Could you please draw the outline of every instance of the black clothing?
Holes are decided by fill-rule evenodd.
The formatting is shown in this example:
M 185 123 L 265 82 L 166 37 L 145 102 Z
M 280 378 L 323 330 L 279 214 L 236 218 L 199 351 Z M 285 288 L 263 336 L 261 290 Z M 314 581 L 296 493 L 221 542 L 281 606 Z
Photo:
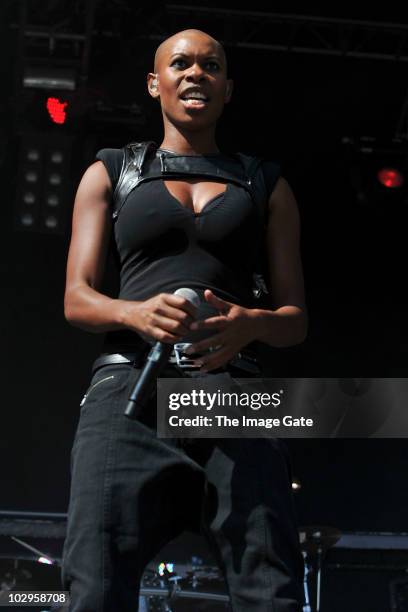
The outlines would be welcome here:
M 138 607 L 139 582 L 146 565 L 168 541 L 185 529 L 200 531 L 206 538 L 225 577 L 233 612 L 301 612 L 303 568 L 292 495 L 290 462 L 284 442 L 276 439 L 229 438 L 161 439 L 157 437 L 155 397 L 151 399 L 137 419 L 126 419 L 124 412 L 129 394 L 142 370 L 126 364 L 103 366 L 95 371 L 81 405 L 79 421 L 71 453 L 71 486 L 66 539 L 63 552 L 62 583 L 71 596 L 70 612 L 135 612 Z M 191 287 L 199 292 L 208 287 L 222 297 L 245 305 L 251 300 L 250 267 L 260 230 L 251 199 L 244 189 L 228 183 L 226 192 L 210 201 L 198 216 L 186 209 L 170 195 L 161 179 L 137 185 L 126 201 L 114 227 L 113 239 L 120 265 L 120 298 L 145 299 L 161 291 L 171 292 L 180 287 Z M 121 168 L 121 150 L 105 150 L 97 155 L 105 163 L 114 186 Z M 107 333 L 105 352 L 115 344 L 137 343 L 138 334 L 125 331 Z M 196 373 L 227 390 L 238 374 L 231 369 L 224 374 Z M 180 370 L 168 364 L 161 377 L 180 377 Z M 209 316 L 203 303 L 198 316 Z
M 123 153 L 122 149 L 105 148 L 100 150 L 96 153 L 95 159 L 100 160 L 105 164 L 112 184 L 112 192 L 115 189 L 121 170 L 123 158 Z M 275 186 L 276 182 L 279 177 L 281 172 L 281 168 L 279 164 L 275 162 L 264 160 L 263 163 L 263 169 L 268 193 L 272 193 Z M 218 155 L 209 156 L 215 158 L 229 155 L 221 153 Z M 158 148 L 156 152 L 164 151 L 168 151 L 165 149 Z
M 164 545 L 187 529 L 204 536 L 225 578 L 233 612 L 302 612 L 303 559 L 300 552 L 291 487 L 291 468 L 285 443 L 278 439 L 229 438 L 159 439 L 155 430 L 156 400 L 149 402 L 137 420 L 129 420 L 123 414 L 130 390 L 140 372 L 127 364 L 103 366 L 94 374 L 80 412 L 80 418 L 71 454 L 72 477 L 66 541 L 63 546 L 62 585 L 71 595 L 70 612 L 137 612 L 140 579 L 145 567 L 159 552 Z M 228 374 L 209 374 L 224 391 L 228 389 Z M 161 377 L 179 377 L 175 367 L 167 367 Z M 197 603 L 192 600 L 190 610 L 196 610 Z
M 209 200 L 200 213 L 195 213 L 181 204 L 170 192 L 161 178 L 141 184 L 131 192 L 122 209 L 113 229 L 113 246 L 120 270 L 120 284 L 119 299 L 144 300 L 161 292 L 171 293 L 183 286 L 196 290 L 201 295 L 207 287 L 223 299 L 248 307 L 255 306 L 252 292 L 255 263 L 263 230 L 261 219 L 250 195 L 244 188 L 228 182 L 224 192 Z M 101 149 L 95 157 L 105 163 L 114 190 L 122 167 L 123 149 Z M 127 346 L 138 342 L 138 336 L 133 331 L 108 332 L 103 350 L 118 350 L 118 345 Z M 268 193 L 272 192 L 279 175 L 279 165 L 265 161 L 264 170 Z M 202 300 L 197 318 L 205 318 L 213 314 L 212 308 Z M 160 167 L 159 149 L 146 159 L 147 166 Z

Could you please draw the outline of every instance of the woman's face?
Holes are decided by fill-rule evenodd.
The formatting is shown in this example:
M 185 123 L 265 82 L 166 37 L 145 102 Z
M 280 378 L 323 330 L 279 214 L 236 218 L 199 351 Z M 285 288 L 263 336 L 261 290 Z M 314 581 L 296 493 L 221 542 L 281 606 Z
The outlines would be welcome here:
M 156 55 L 155 68 L 156 73 L 149 73 L 148 78 L 149 93 L 160 100 L 164 120 L 180 127 L 195 129 L 202 129 L 215 123 L 223 111 L 224 104 L 228 102 L 231 96 L 233 83 L 226 75 L 227 66 L 223 49 L 219 43 L 203 33 L 183 33 L 166 40 L 159 48 Z

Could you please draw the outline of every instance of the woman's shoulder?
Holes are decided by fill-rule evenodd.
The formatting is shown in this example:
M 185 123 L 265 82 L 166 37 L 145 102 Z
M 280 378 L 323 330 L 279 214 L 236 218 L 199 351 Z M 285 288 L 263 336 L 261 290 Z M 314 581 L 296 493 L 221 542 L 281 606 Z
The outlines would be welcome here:
M 95 155 L 95 161 L 102 161 L 106 168 L 112 184 L 112 189 L 114 189 L 116 185 L 120 175 L 122 167 L 123 162 L 124 154 L 123 148 L 104 148 L 97 151 Z
M 255 166 L 258 172 L 262 172 L 263 177 L 267 193 L 271 194 L 282 172 L 282 168 L 280 162 L 269 159 L 264 156 L 238 152 L 237 154 L 248 169 Z
M 274 189 L 282 173 L 282 167 L 279 162 L 265 159 L 263 159 L 261 165 L 262 170 L 264 177 L 268 194 L 270 195 Z
M 122 165 L 124 153 L 123 148 L 103 148 L 98 150 L 95 156 L 95 160 L 99 160 L 111 166 L 120 166 L 119 171 Z

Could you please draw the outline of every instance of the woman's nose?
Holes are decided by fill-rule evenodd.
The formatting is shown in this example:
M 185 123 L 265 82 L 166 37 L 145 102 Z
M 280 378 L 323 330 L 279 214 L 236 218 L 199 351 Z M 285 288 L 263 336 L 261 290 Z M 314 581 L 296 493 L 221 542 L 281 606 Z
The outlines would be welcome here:
M 203 70 L 199 65 L 195 64 L 190 68 L 190 69 L 186 77 L 188 79 L 196 80 L 200 78 L 204 75 L 204 71 Z

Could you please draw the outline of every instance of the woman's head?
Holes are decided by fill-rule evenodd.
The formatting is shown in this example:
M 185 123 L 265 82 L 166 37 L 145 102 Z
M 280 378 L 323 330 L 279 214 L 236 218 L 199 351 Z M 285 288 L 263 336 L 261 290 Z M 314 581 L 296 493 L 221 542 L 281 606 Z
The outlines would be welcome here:
M 229 102 L 233 86 L 232 80 L 227 78 L 227 63 L 223 47 L 219 42 L 200 30 L 185 30 L 175 34 L 160 44 L 156 51 L 154 65 L 154 72 L 147 75 L 148 88 L 150 95 L 160 101 L 165 126 L 169 123 L 182 130 L 193 131 L 205 129 L 214 126 L 222 111 L 225 103 Z

